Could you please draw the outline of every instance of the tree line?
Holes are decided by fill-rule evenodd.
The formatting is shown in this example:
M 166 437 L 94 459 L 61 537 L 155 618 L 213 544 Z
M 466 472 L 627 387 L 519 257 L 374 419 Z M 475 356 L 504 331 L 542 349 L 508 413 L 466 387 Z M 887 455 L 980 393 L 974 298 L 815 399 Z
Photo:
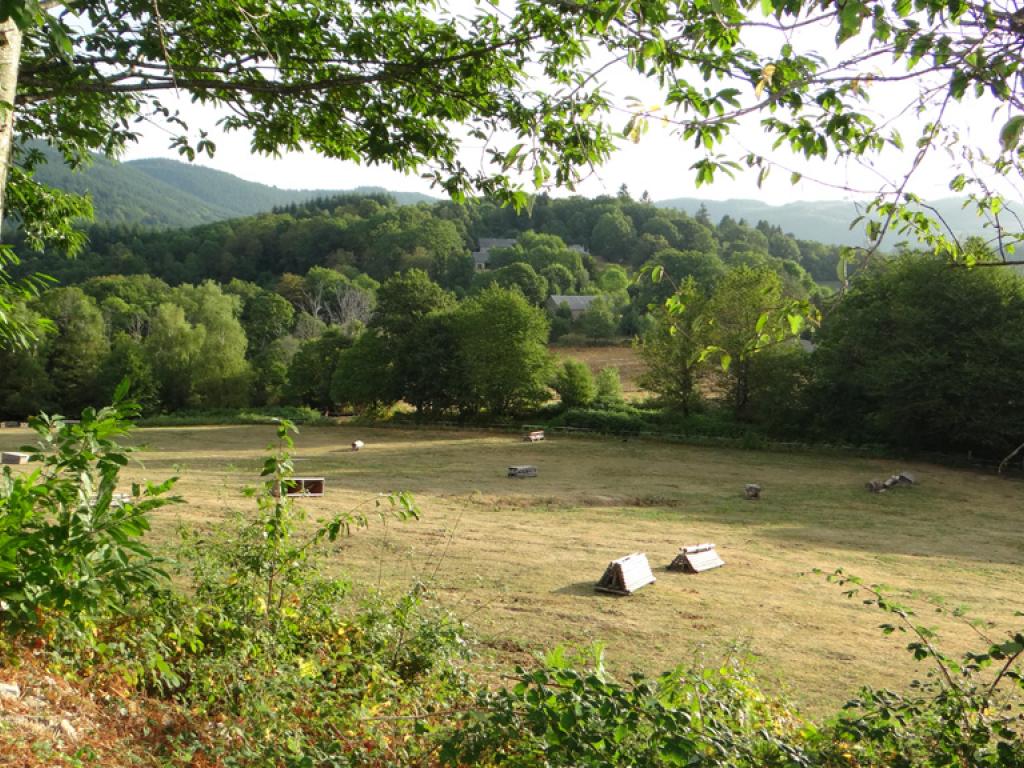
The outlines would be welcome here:
M 1024 278 L 1008 269 L 958 268 L 937 256 L 908 253 L 874 262 L 853 278 L 849 291 L 826 306 L 819 326 L 807 339 L 767 337 L 760 329 L 764 315 L 778 305 L 781 293 L 777 275 L 740 268 L 729 273 L 709 292 L 702 292 L 691 277 L 682 284 L 676 298 L 686 306 L 674 315 L 662 308 L 652 329 L 641 338 L 640 351 L 648 366 L 644 383 L 666 406 L 686 412 L 708 407 L 700 392 L 713 380 L 735 420 L 757 425 L 768 434 L 787 439 L 885 445 L 927 452 L 969 452 L 1000 459 L 1019 444 L 1024 430 L 1024 411 L 1018 373 L 1024 363 L 1024 340 L 1018 330 L 1024 320 Z
M 740 263 L 771 265 L 811 291 L 815 281 L 835 281 L 841 248 L 794 239 L 767 221 L 754 225 L 724 217 L 716 226 L 702 210 L 693 215 L 634 200 L 625 193 L 615 197 L 553 199 L 540 194 L 521 212 L 486 200 L 463 205 L 446 202 L 400 206 L 385 194 L 344 195 L 285 206 L 266 214 L 178 230 L 156 230 L 133 226 L 94 225 L 88 229 L 88 243 L 79 257 L 70 261 L 56 248 L 37 255 L 22 245 L 17 249 L 24 262 L 18 274 L 42 271 L 67 283 L 105 274 L 150 274 L 173 284 L 242 279 L 266 285 L 284 273 L 303 274 L 315 265 L 365 273 L 379 281 L 398 271 L 419 267 L 445 288 L 461 294 L 471 289 L 475 273 L 471 254 L 481 238 L 518 238 L 527 233 L 556 236 L 563 246 L 578 246 L 578 262 L 564 254 L 533 254 L 527 261 L 536 273 L 558 263 L 568 268 L 574 281 L 559 271 L 544 276 L 551 293 L 567 290 L 588 293 L 588 277 L 594 277 L 600 264 L 616 264 L 635 270 L 652 259 L 705 258 L 712 262 L 708 270 Z M 506 257 L 497 267 L 516 259 Z M 536 251 L 540 244 L 523 246 Z
M 396 207 L 384 196 L 319 199 L 268 214 L 206 227 L 159 233 L 95 228 L 89 252 L 76 262 L 60 262 L 84 278 L 74 285 L 52 289 L 18 309 L 24 320 L 47 319 L 50 328 L 36 349 L 1 352 L 0 415 L 15 419 L 43 409 L 72 413 L 107 398 L 125 375 L 133 380 L 133 395 L 148 413 L 293 404 L 325 410 L 384 411 L 403 401 L 423 417 L 523 414 L 543 405 L 556 390 L 562 406 L 624 409 L 613 372 L 603 374 L 600 388 L 585 366 L 555 366 L 544 347 L 557 339 L 634 340 L 647 368 L 642 385 L 657 398 L 650 406 L 685 418 L 707 414 L 781 438 L 889 444 L 924 450 L 999 452 L 1012 446 L 1024 427 L 1017 418 L 1015 373 L 1024 359 L 1012 327 L 1021 320 L 1021 278 L 994 270 L 953 268 L 941 260 L 911 254 L 878 260 L 857 274 L 844 297 L 830 297 L 794 259 L 772 256 L 772 242 L 801 246 L 762 221 L 756 228 L 724 219 L 717 225 L 621 196 L 595 201 L 538 199 L 529 214 L 485 204 L 459 209 L 446 204 Z M 609 235 L 570 244 L 566 239 L 616 217 L 632 222 L 630 210 L 647 216 L 638 244 L 658 244 L 650 254 L 608 249 Z M 823 313 L 820 327 L 770 333 L 763 319 L 795 300 L 814 303 Z M 389 274 L 373 267 L 369 250 L 341 250 L 327 233 L 387 232 Z M 487 270 L 476 270 L 469 252 L 484 236 L 509 236 L 507 245 L 490 249 Z M 174 265 L 202 279 L 176 283 L 130 269 Z M 550 295 L 578 294 L 594 299 L 582 316 L 546 301 Z M 225 276 L 240 262 L 263 282 Z M 523 229 L 530 220 L 562 234 Z M 103 274 L 123 258 L 126 274 Z M 298 257 L 270 267 L 287 250 Z M 244 242 L 252 259 L 235 260 Z

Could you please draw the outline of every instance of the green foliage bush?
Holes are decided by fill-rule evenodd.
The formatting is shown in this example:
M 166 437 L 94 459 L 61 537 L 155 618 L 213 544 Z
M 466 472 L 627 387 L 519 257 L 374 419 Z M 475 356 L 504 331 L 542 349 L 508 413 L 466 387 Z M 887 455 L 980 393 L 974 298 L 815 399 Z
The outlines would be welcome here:
M 566 408 L 585 407 L 593 403 L 597 396 L 598 390 L 594 377 L 587 365 L 579 360 L 566 359 L 555 377 L 552 386 L 559 395 L 562 403 Z
M 186 591 L 162 594 L 150 608 L 103 634 L 102 658 L 91 662 L 176 703 L 192 719 L 223 726 L 181 731 L 170 743 L 177 755 L 225 766 L 403 764 L 418 760 L 432 749 L 430 739 L 416 738 L 418 718 L 406 716 L 463 699 L 467 687 L 460 664 L 467 651 L 460 625 L 430 603 L 426 590 L 418 584 L 395 598 L 371 594 L 360 602 L 350 598 L 348 580 L 327 573 L 322 555 L 332 542 L 369 523 L 372 515 L 403 520 L 419 514 L 411 498 L 404 494 L 372 499 L 366 506 L 309 524 L 293 500 L 276 492 L 292 475 L 290 424 L 278 425 L 278 444 L 263 466 L 264 485 L 253 490 L 259 514 L 236 513 L 215 528 L 183 529 L 177 580 Z
M 933 630 L 920 623 L 913 610 L 896 602 L 885 585 L 868 584 L 839 570 L 827 577 L 844 588 L 846 596 L 883 611 L 888 620 L 880 626 L 884 633 L 907 636 L 907 649 L 915 660 L 926 662 L 931 667 L 925 679 L 915 679 L 905 692 L 864 688 L 829 725 L 816 749 L 816 764 L 825 766 L 856 765 L 883 768 L 930 768 L 947 765 L 951 768 L 1015 768 L 1024 764 L 1024 671 L 1019 663 L 1024 657 L 1024 631 L 1010 631 L 1001 639 L 992 638 L 974 622 L 959 617 L 984 646 L 955 657 L 943 651 Z M 929 608 L 938 613 L 947 612 L 939 602 Z
M 0 479 L 0 625 L 6 632 L 25 633 L 46 639 L 93 645 L 93 631 L 102 620 L 127 611 L 138 600 L 151 598 L 164 584 L 165 577 L 159 562 L 143 542 L 151 511 L 177 500 L 166 495 L 174 485 L 174 478 L 160 484 L 132 485 L 129 499 L 118 499 L 120 470 L 128 463 L 128 450 L 115 441 L 128 433 L 135 407 L 117 398 L 114 405 L 100 410 L 85 408 L 78 423 L 44 415 L 29 421 L 40 441 L 32 450 L 31 462 L 40 465 L 27 474 L 15 474 L 5 466 Z
M 624 403 L 624 397 L 619 370 L 615 367 L 606 367 L 601 369 L 595 377 L 595 384 L 597 388 L 597 404 L 601 407 L 617 407 Z
M 330 418 L 325 418 L 321 412 L 305 406 L 277 406 L 246 409 L 227 408 L 223 409 L 185 410 L 174 413 L 153 416 L 137 419 L 137 425 L 144 427 L 159 427 L 216 424 L 274 424 L 283 419 L 294 423 L 311 425 L 333 423 Z
M 733 766 L 737 768 L 762 768 L 807 765 L 798 746 L 802 724 L 791 710 L 761 692 L 743 666 L 733 663 L 702 672 L 678 668 L 651 680 L 637 674 L 625 682 L 617 682 L 605 671 L 599 649 L 590 663 L 577 670 L 561 649 L 554 651 L 538 669 L 518 669 L 516 686 L 480 695 L 476 707 L 480 713 L 464 720 L 445 743 L 441 754 L 444 765 L 585 767 L 602 768 L 609 766 Z
M 611 434 L 655 434 L 695 436 L 736 439 L 745 438 L 763 440 L 751 425 L 738 423 L 728 410 L 710 408 L 706 410 L 687 414 L 659 409 L 642 408 L 624 403 L 598 408 L 575 408 L 569 409 L 549 420 L 549 425 L 586 429 Z
M 804 393 L 810 374 L 810 363 L 809 356 L 795 340 L 783 344 L 766 348 L 751 357 L 748 362 L 748 398 L 745 417 L 773 436 L 784 438 L 799 438 L 807 435 L 810 429 L 811 416 Z
M 1001 270 L 951 268 L 945 261 L 932 257 L 909 256 L 877 265 L 857 278 L 850 292 L 823 320 L 813 361 L 813 385 L 807 394 L 822 434 L 860 443 L 882 443 L 914 450 L 975 453 L 1000 459 L 1020 443 L 1024 430 L 1024 408 L 1020 407 L 1020 372 L 1024 367 L 1024 279 Z

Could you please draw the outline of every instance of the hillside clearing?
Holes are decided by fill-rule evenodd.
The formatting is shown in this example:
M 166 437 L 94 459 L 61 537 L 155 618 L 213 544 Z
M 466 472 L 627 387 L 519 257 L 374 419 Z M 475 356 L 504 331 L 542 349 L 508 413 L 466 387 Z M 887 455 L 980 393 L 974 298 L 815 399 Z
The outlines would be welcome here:
M 303 502 L 314 518 L 350 508 L 385 490 L 412 491 L 425 513 L 418 523 L 375 525 L 342 544 L 333 558 L 361 583 L 399 590 L 418 579 L 428 582 L 440 600 L 468 623 L 481 646 L 481 665 L 496 671 L 561 642 L 576 646 L 602 640 L 613 669 L 654 671 L 698 659 L 712 664 L 735 647 L 750 653 L 762 679 L 814 712 L 838 705 L 864 683 L 899 687 L 916 673 L 901 636 L 884 638 L 876 627 L 884 619 L 807 570 L 841 567 L 866 579 L 886 582 L 921 609 L 921 622 L 940 629 L 947 650 L 965 649 L 976 639 L 965 625 L 932 613 L 919 595 L 935 595 L 1003 628 L 1012 627 L 1024 570 L 1024 531 L 1019 524 L 1024 485 L 1018 481 L 919 464 L 798 454 L 699 448 L 640 441 L 553 438 L 538 444 L 521 443 L 515 435 L 331 427 L 303 429 L 296 443 L 297 474 L 327 477 L 327 497 Z M 178 522 L 212 523 L 231 509 L 253 509 L 240 489 L 256 483 L 260 458 L 274 433 L 266 425 L 151 429 L 139 432 L 144 467 L 130 466 L 127 477 L 153 480 L 180 473 L 178 491 L 188 503 L 161 512 L 155 534 L 168 543 Z M 596 594 L 592 588 L 609 560 L 636 550 L 646 551 L 658 582 L 628 599 Z M 714 540 L 727 566 L 697 577 L 664 570 L 680 545 Z M 865 480 L 887 477 L 895 469 L 911 469 L 921 484 L 876 495 L 864 491 Z M 509 464 L 536 464 L 538 478 L 515 481 L 504 476 Z M 31 438 L 27 430 L 0 431 L 0 449 L 13 449 Z M 742 499 L 746 482 L 758 482 L 765 488 L 760 502 Z M 347 446 L 356 438 L 366 441 L 366 449 L 352 453 Z

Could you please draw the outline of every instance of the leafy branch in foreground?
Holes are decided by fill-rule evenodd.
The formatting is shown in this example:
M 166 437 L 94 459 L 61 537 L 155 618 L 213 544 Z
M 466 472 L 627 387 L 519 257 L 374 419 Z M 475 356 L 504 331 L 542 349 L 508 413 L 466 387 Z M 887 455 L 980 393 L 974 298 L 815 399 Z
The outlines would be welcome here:
M 1024 764 L 1024 670 L 1020 667 L 1024 654 L 1024 631 L 1010 632 L 1002 641 L 993 641 L 970 624 L 987 646 L 980 652 L 965 652 L 959 659 L 944 652 L 938 644 L 935 631 L 919 622 L 914 611 L 894 600 L 889 589 L 879 584 L 867 584 L 857 577 L 838 570 L 825 577 L 845 589 L 844 593 L 893 617 L 880 627 L 885 634 L 907 634 L 910 638 L 907 648 L 917 660 L 930 661 L 934 668 L 927 679 L 913 682 L 910 694 L 864 688 L 859 697 L 850 701 L 835 725 L 839 740 L 850 743 L 850 750 L 869 750 L 874 759 L 885 758 L 895 768 L 924 765 L 942 766 L 1010 768 Z M 936 612 L 945 613 L 946 609 L 937 604 Z
M 117 439 L 128 435 L 136 406 L 124 400 L 127 384 L 121 384 L 112 405 L 98 410 L 84 409 L 79 423 L 46 414 L 29 421 L 39 438 L 38 446 L 24 448 L 38 467 L 24 475 L 4 466 L 0 483 L 0 628 L 48 637 L 63 631 L 88 639 L 97 621 L 125 611 L 135 600 L 163 587 L 166 577 L 157 558 L 141 540 L 150 527 L 149 516 L 154 510 L 180 500 L 167 495 L 177 478 L 154 484 L 132 484 L 129 496 L 119 492 L 119 475 L 132 449 L 118 444 Z
M 560 648 L 548 654 L 535 670 L 517 669 L 514 687 L 480 694 L 476 711 L 467 716 L 453 729 L 440 755 L 445 765 L 571 766 L 575 768 L 632 765 L 670 768 L 675 766 L 757 768 L 811 766 L 799 743 L 802 724 L 787 707 L 763 694 L 743 666 L 733 661 L 702 672 L 678 668 L 650 680 L 638 674 L 623 682 L 615 681 L 605 670 L 600 646 L 594 647 L 591 659 L 570 657 Z M 814 730 L 806 725 L 806 735 Z
M 320 523 L 311 533 L 300 535 L 299 526 L 305 516 L 287 493 L 294 471 L 291 453 L 294 447 L 293 434 L 299 431 L 290 421 L 280 420 L 276 428 L 277 443 L 268 447 L 273 452 L 265 459 L 261 474 L 266 481 L 256 494 L 260 514 L 259 523 L 253 528 L 261 531 L 260 537 L 250 542 L 251 548 L 240 552 L 239 571 L 235 578 L 254 578 L 263 583 L 263 594 L 257 603 L 272 631 L 284 613 L 286 601 L 294 597 L 295 590 L 309 569 L 307 561 L 315 547 L 323 541 L 334 542 L 341 536 L 349 536 L 353 527 L 364 528 L 370 525 L 366 505 L 338 513 Z M 392 516 L 401 521 L 419 517 L 419 511 L 411 495 L 403 492 L 379 497 L 372 500 L 372 507 L 383 521 Z

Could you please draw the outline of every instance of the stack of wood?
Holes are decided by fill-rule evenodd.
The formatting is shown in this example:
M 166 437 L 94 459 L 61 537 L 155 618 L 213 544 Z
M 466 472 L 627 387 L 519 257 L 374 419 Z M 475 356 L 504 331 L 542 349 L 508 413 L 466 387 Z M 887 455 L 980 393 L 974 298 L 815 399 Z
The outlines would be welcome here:
M 872 480 L 866 483 L 866 489 L 875 493 L 881 493 L 893 487 L 901 485 L 912 485 L 916 482 L 913 476 L 907 472 L 900 472 L 890 476 L 886 481 Z
M 672 563 L 668 566 L 669 570 L 681 571 L 693 574 L 723 566 L 725 563 L 717 552 L 714 543 L 701 544 L 682 547 Z
M 745 498 L 756 500 L 760 498 L 761 486 L 757 484 L 747 484 L 745 487 Z
M 622 595 L 629 595 L 641 588 L 656 581 L 645 554 L 637 552 L 612 561 L 608 565 L 603 575 L 595 588 L 599 591 Z

